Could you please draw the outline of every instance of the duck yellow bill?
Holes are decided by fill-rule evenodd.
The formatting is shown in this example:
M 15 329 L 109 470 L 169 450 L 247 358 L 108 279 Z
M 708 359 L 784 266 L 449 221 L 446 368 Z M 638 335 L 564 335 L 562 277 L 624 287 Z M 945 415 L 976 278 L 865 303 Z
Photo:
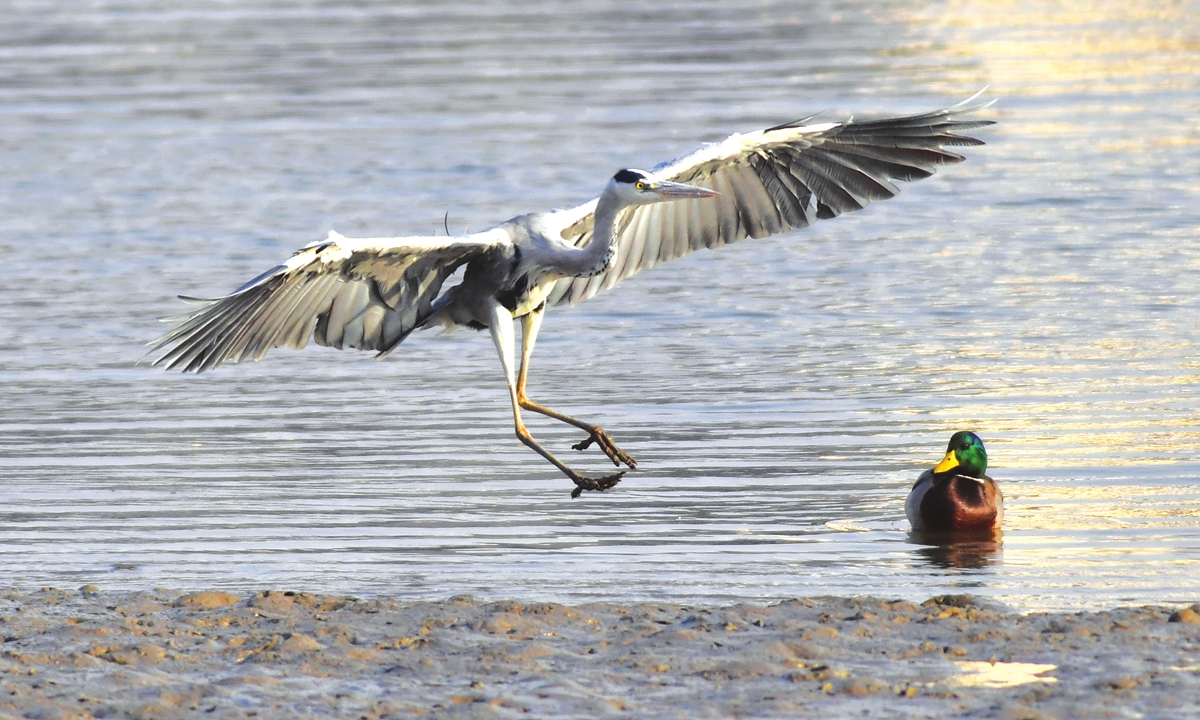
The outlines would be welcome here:
M 933 470 L 934 473 L 940 473 L 945 472 L 959 466 L 959 463 L 953 450 L 947 452 L 946 456 L 943 459 Z

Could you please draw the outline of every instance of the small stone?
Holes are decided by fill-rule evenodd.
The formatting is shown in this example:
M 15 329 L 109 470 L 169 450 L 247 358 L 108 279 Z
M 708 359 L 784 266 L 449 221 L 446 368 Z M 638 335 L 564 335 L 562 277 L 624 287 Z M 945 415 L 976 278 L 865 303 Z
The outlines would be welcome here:
M 133 666 L 158 663 L 165 659 L 166 653 L 165 649 L 150 643 L 115 650 L 111 649 L 102 655 L 107 659 L 119 665 Z M 91 651 L 94 655 L 95 648 Z
M 1169 618 L 1169 622 L 1177 623 L 1200 624 L 1200 614 L 1190 607 L 1178 610 L 1171 614 Z
M 301 653 L 311 652 L 322 649 L 324 646 L 313 638 L 301 633 L 292 633 L 285 637 L 284 641 L 279 645 L 279 649 L 286 652 Z
M 138 645 L 137 650 L 138 654 L 142 661 L 148 663 L 156 663 L 165 659 L 166 655 L 166 650 L 160 646 L 150 643 Z
M 73 653 L 69 656 L 72 664 L 77 667 L 99 667 L 105 664 L 101 659 L 93 655 L 81 653 Z
M 792 652 L 793 657 L 807 659 L 819 659 L 829 656 L 829 650 L 823 647 L 803 642 L 790 642 L 786 645 Z
M 802 640 L 809 641 L 816 639 L 833 639 L 837 638 L 839 634 L 837 629 L 825 626 L 821 626 L 807 632 L 802 635 Z
M 380 642 L 375 646 L 379 649 L 406 649 L 421 648 L 428 644 L 428 639 L 421 637 L 404 637 L 388 641 Z
M 1137 687 L 1139 684 L 1138 680 L 1129 676 L 1125 676 L 1112 680 L 1111 680 L 1106 683 L 1108 687 L 1114 690 L 1131 690 Z
M 968 594 L 947 594 L 933 597 L 923 603 L 924 606 L 929 606 L 936 605 L 945 607 L 968 608 L 977 604 L 975 598 Z
M 856 677 L 848 680 L 841 686 L 841 693 L 854 696 L 862 696 L 875 694 L 891 690 L 889 685 L 872 677 Z
M 274 614 L 289 614 L 295 609 L 296 599 L 296 593 L 288 591 L 273 591 L 267 590 L 257 595 L 250 600 L 250 606 Z
M 205 609 L 212 609 L 226 607 L 241 601 L 238 596 L 223 592 L 213 591 L 202 591 L 183 596 L 172 603 L 176 607 L 185 607 Z
M 487 619 L 483 624 L 482 629 L 489 634 L 527 637 L 531 637 L 542 634 L 540 626 L 536 622 L 524 617 L 517 613 L 507 612 L 499 612 Z
M 99 593 L 99 587 L 93 584 L 85 584 L 79 588 L 79 593 L 85 597 L 93 597 Z

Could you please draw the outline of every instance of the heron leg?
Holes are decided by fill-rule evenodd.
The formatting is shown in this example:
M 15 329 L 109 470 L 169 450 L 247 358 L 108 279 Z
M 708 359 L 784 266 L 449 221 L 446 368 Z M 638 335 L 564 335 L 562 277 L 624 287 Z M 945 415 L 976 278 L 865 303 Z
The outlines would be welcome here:
M 571 495 L 575 499 L 585 490 L 603 491 L 616 485 L 625 473 L 621 472 L 599 478 L 591 478 L 576 472 L 545 449 L 534 439 L 525 426 L 520 415 L 520 406 L 514 375 L 514 328 L 511 313 L 497 302 L 493 302 L 490 308 L 489 328 L 503 367 L 512 402 L 516 434 L 520 441 L 546 459 L 571 479 L 576 486 Z
M 522 325 L 522 360 L 516 388 L 516 398 L 519 406 L 575 426 L 589 433 L 589 437 L 572 447 L 577 450 L 585 450 L 594 442 L 617 467 L 623 462 L 631 469 L 636 468 L 637 462 L 618 447 L 609 435 L 599 426 L 586 423 L 533 402 L 527 396 L 525 390 L 530 360 L 544 313 L 544 306 L 521 317 Z

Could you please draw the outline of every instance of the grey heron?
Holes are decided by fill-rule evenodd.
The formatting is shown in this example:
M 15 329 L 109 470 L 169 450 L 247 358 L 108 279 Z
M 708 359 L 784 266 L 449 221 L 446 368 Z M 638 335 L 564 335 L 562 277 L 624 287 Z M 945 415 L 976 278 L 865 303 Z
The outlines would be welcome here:
M 273 347 L 304 348 L 310 337 L 319 345 L 375 351 L 382 358 L 418 328 L 463 326 L 489 330 L 507 381 L 517 437 L 575 482 L 572 497 L 613 487 L 626 471 L 594 478 L 578 473 L 541 445 L 527 430 L 520 411 L 529 410 L 575 426 L 588 435 L 575 449 L 597 445 L 615 466 L 637 467 L 602 428 L 535 403 L 526 394 L 529 362 L 546 308 L 581 302 L 641 271 L 697 250 L 803 227 L 898 194 L 894 180 L 912 181 L 932 175 L 937 166 L 965 159 L 947 147 L 980 145 L 982 141 L 956 133 L 992 124 L 987 120 L 960 117 L 985 106 L 970 104 L 972 99 L 943 110 L 877 120 L 810 123 L 813 117 L 731 137 L 649 171 L 624 169 L 614 174 L 598 197 L 573 209 L 521 215 L 484 232 L 454 237 L 347 238 L 333 232 L 226 295 L 203 303 L 153 344 L 154 364 L 189 372 L 204 372 L 226 361 L 259 360 Z M 515 325 L 520 320 L 522 334 L 520 366 L 514 364 Z M 461 283 L 442 286 L 462 266 Z

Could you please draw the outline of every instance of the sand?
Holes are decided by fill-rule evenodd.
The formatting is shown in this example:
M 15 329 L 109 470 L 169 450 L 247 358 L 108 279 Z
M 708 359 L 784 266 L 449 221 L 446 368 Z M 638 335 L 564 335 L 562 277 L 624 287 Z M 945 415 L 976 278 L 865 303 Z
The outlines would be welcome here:
M 577 605 L 454 598 L 433 602 L 349 598 L 276 591 L 239 595 L 214 592 L 105 593 L 87 585 L 76 591 L 0 592 L 0 717 L 85 718 L 255 717 L 260 718 L 508 717 L 672 718 L 765 717 L 943 718 L 960 716 L 1012 718 L 1199 717 L 1200 708 L 1200 608 L 1132 607 L 1099 612 L 1021 614 L 965 596 L 942 596 L 921 604 L 866 598 L 807 598 L 774 604 L 713 607 L 652 603 L 593 603 Z

